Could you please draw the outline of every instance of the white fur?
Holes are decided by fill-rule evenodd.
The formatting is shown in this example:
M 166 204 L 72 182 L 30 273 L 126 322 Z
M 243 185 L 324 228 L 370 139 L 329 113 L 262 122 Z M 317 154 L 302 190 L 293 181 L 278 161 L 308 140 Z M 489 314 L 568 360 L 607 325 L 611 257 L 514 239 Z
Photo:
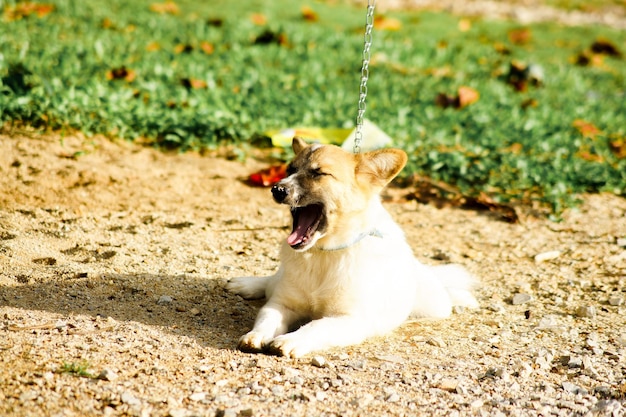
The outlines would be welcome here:
M 298 357 L 314 351 L 360 343 L 368 337 L 389 332 L 409 317 L 424 317 L 443 318 L 449 316 L 453 305 L 477 307 L 477 301 L 470 292 L 477 282 L 461 266 L 452 265 L 431 267 L 421 264 L 415 259 L 402 231 L 381 204 L 378 195 L 373 195 L 367 205 L 367 210 L 350 219 L 337 232 L 319 239 L 315 246 L 305 251 L 295 251 L 284 242 L 281 251 L 281 264 L 275 275 L 262 278 L 250 277 L 232 278 L 227 285 L 227 289 L 246 298 L 261 298 L 264 294 L 269 301 L 260 310 L 253 329 L 239 340 L 239 348 L 245 351 L 257 351 L 268 350 L 285 356 Z M 341 243 L 356 241 L 357 236 L 375 229 L 382 237 L 370 235 L 341 250 L 327 251 L 318 248 L 331 248 Z M 304 320 L 311 320 L 294 332 L 287 332 L 293 324 Z

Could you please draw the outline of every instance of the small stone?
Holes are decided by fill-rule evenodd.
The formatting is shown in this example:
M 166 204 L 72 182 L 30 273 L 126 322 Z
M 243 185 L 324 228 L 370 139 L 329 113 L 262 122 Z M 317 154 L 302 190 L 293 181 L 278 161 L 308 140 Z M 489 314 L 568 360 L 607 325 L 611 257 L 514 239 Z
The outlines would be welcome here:
M 592 411 L 600 415 L 611 416 L 616 416 L 620 415 L 625 411 L 624 407 L 620 401 L 613 399 L 609 400 L 602 400 L 598 401 Z
M 125 404 L 132 406 L 141 404 L 141 401 L 131 393 L 127 391 L 121 394 L 121 401 Z
M 539 263 L 551 260 L 558 258 L 561 254 L 561 252 L 557 250 L 553 251 L 550 251 L 537 254 L 534 258 L 535 262 Z
M 189 310 L 190 314 L 196 316 L 200 315 L 201 314 L 200 310 L 196 308 L 193 308 Z
M 197 392 L 190 395 L 189 398 L 192 401 L 202 401 L 206 399 L 207 394 L 204 392 Z
M 188 410 L 180 408 L 175 408 L 168 410 L 168 416 L 171 417 L 185 417 L 189 415 L 190 414 L 188 411 Z
M 471 402 L 470 407 L 474 409 L 482 407 L 484 405 L 484 401 L 482 399 L 478 399 Z
M 163 295 L 158 299 L 157 304 L 160 305 L 166 305 L 172 303 L 173 299 L 171 296 Z
M 614 306 L 620 306 L 624 303 L 624 299 L 618 296 L 610 296 L 608 300 L 609 305 Z
M 443 378 L 440 383 L 438 387 L 443 390 L 451 392 L 455 392 L 459 384 L 459 383 L 456 379 L 448 378 Z
M 565 380 L 562 384 L 562 388 L 567 392 L 574 394 L 583 394 L 583 395 L 587 394 L 587 391 L 576 385 Z
M 400 396 L 396 393 L 391 393 L 386 399 L 386 401 L 392 403 L 399 402 L 400 400 Z
M 105 368 L 98 374 L 97 378 L 103 380 L 109 381 L 113 381 L 117 379 L 118 377 L 117 373 L 111 369 Z
M 618 246 L 626 248 L 626 237 L 622 238 L 618 238 L 616 242 Z
M 586 318 L 594 318 L 596 315 L 596 308 L 593 306 L 580 306 L 576 308 L 575 314 L 577 317 Z
M 320 402 L 324 401 L 327 397 L 327 394 L 323 391 L 317 391 L 315 395 L 316 400 L 320 401 Z
M 251 409 L 244 409 L 240 411 L 239 410 L 238 417 L 252 417 L 253 415 L 253 410 Z
M 442 338 L 436 337 L 432 337 L 427 340 L 427 343 L 433 346 L 439 347 L 441 348 L 446 347 L 447 344 L 446 343 Z
M 325 367 L 327 363 L 324 357 L 320 356 L 314 356 L 311 361 L 311 364 L 314 366 L 321 368 Z
M 238 417 L 238 414 L 236 410 L 231 408 L 227 408 L 229 409 L 221 409 L 216 411 L 215 417 Z
M 524 293 L 518 293 L 513 296 L 512 299 L 511 303 L 514 305 L 518 305 L 526 303 L 532 300 L 533 299 L 531 295 Z

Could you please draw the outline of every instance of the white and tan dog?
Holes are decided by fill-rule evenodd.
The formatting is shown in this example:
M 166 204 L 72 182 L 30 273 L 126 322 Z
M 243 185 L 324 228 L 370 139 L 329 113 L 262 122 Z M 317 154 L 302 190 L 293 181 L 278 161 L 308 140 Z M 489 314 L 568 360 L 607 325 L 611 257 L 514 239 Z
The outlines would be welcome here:
M 394 148 L 353 155 L 335 146 L 307 145 L 301 138 L 292 140 L 295 157 L 288 167 L 288 176 L 271 189 L 276 202 L 290 206 L 294 228 L 282 246 L 278 271 L 270 277 L 243 277 L 230 279 L 227 290 L 249 299 L 267 297 L 267 302 L 260 310 L 252 330 L 241 338 L 238 346 L 240 350 L 250 352 L 268 351 L 277 354 L 294 357 L 335 346 L 343 346 L 360 343 L 368 337 L 389 332 L 409 317 L 443 318 L 449 316 L 453 305 L 473 307 L 479 305 L 470 291 L 476 282 L 464 269 L 457 265 L 425 266 L 415 259 L 402 231 L 381 204 L 379 193 L 404 167 L 407 157 L 403 151 Z M 307 322 L 296 330 L 289 332 L 295 325 Z

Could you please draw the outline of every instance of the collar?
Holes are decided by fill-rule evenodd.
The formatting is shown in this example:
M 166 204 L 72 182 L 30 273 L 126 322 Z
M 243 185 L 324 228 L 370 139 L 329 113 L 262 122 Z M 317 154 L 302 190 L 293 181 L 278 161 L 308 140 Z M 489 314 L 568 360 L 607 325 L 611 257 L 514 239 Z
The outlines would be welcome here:
M 359 234 L 355 239 L 350 242 L 345 243 L 338 246 L 329 248 L 325 248 L 321 247 L 316 249 L 322 251 L 326 251 L 326 252 L 343 250 L 355 245 L 365 238 L 369 236 L 377 237 L 379 238 L 383 238 L 382 232 L 377 229 L 373 229 L 369 231 Z

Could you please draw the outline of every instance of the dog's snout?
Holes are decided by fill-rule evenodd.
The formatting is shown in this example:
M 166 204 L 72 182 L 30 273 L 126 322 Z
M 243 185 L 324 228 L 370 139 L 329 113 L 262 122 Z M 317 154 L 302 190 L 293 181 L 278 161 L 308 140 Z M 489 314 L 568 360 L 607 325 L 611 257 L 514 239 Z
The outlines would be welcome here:
M 279 184 L 275 184 L 272 188 L 271 190 L 273 197 L 276 202 L 281 203 L 286 199 L 289 193 L 288 189 L 285 187 Z

